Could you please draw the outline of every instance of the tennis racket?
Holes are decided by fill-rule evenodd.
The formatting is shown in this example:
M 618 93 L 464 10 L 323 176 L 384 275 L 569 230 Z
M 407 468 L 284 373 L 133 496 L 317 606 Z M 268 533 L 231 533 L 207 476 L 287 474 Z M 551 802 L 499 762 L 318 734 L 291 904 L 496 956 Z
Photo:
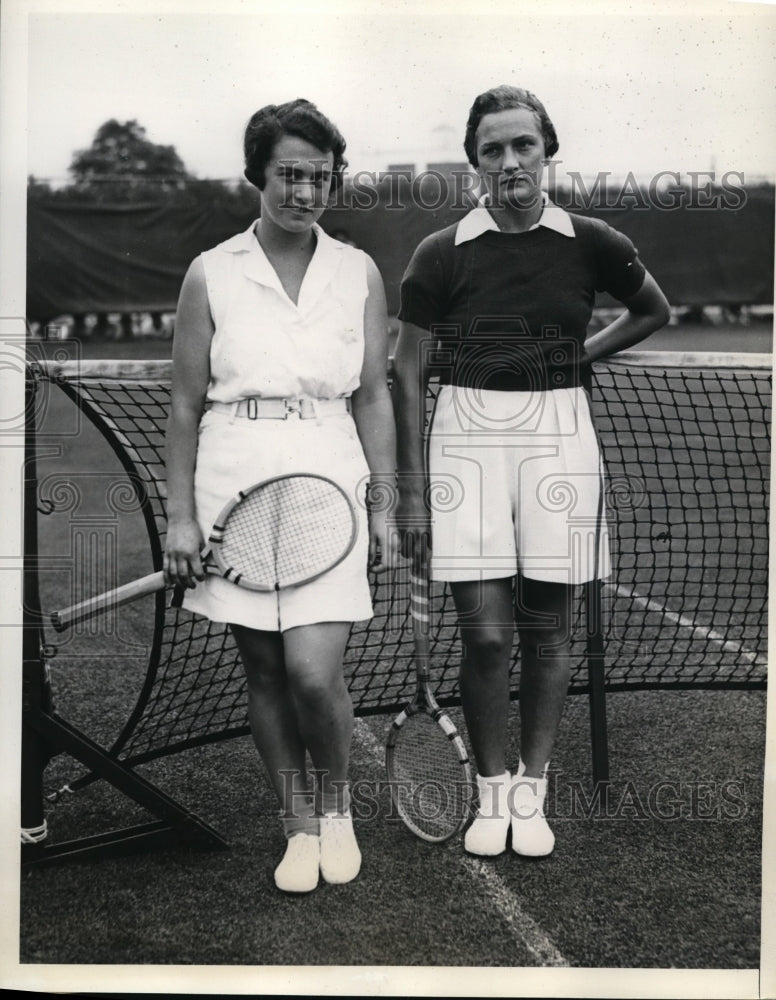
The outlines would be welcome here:
M 407 827 L 420 838 L 430 842 L 444 842 L 460 831 L 468 818 L 472 796 L 472 776 L 466 748 L 452 721 L 438 705 L 430 688 L 429 591 L 427 565 L 425 557 L 412 562 L 410 608 L 413 627 L 416 688 L 413 698 L 392 723 L 386 742 L 386 769 L 394 805 Z
M 220 512 L 201 557 L 205 571 L 222 577 L 249 590 L 269 592 L 300 585 L 316 579 L 343 561 L 353 548 L 358 530 L 353 502 L 338 484 L 323 476 L 311 474 L 296 474 L 271 478 L 238 493 Z M 159 571 L 52 614 L 51 623 L 58 632 L 76 623 L 166 587 L 163 571 Z

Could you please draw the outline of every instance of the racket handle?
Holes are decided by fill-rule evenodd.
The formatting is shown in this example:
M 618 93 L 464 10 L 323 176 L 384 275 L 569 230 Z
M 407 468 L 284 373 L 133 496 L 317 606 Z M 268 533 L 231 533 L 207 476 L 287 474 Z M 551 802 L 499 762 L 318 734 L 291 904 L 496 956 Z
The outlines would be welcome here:
M 410 599 L 410 613 L 412 622 L 415 660 L 418 677 L 425 679 L 428 675 L 430 652 L 429 584 L 426 564 L 414 564 L 411 574 Z
M 93 617 L 110 609 L 131 602 L 165 587 L 164 572 L 158 571 L 92 598 L 51 614 L 51 622 L 54 629 L 59 632 L 81 621 Z

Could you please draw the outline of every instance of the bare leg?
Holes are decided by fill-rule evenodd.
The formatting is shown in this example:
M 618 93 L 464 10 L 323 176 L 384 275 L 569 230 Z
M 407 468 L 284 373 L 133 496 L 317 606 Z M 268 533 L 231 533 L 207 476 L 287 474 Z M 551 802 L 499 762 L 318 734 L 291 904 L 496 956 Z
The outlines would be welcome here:
M 570 628 L 572 588 L 568 585 L 534 580 L 521 577 L 518 582 L 517 623 L 521 649 L 520 706 L 521 728 L 521 758 L 525 766 L 526 776 L 541 778 L 552 753 L 563 711 L 570 675 Z
M 284 812 L 289 815 L 295 814 L 294 806 L 302 800 L 294 797 L 307 793 L 307 781 L 305 747 L 299 731 L 284 659 L 283 640 L 280 633 L 260 631 L 233 624 L 231 629 L 235 637 L 246 674 L 248 690 L 248 717 L 253 739 Z
M 463 645 L 463 656 L 460 674 L 460 686 L 465 719 L 479 775 L 484 776 L 502 775 L 506 771 L 505 759 L 509 705 L 509 668 L 514 629 L 514 614 L 512 600 L 512 578 L 494 580 L 452 583 L 451 588 L 457 611 Z
M 349 807 L 348 773 L 353 727 L 352 703 L 343 676 L 342 661 L 350 629 L 349 623 L 329 622 L 290 629 L 284 633 L 285 655 L 290 687 L 300 733 L 309 751 L 318 776 L 316 803 L 320 811 L 319 843 L 320 847 L 320 872 L 325 881 L 334 884 L 347 883 L 357 876 L 361 866 L 361 853 L 356 839 Z
M 316 770 L 321 773 L 321 790 L 327 795 L 343 788 L 347 780 L 353 728 L 353 713 L 352 702 L 343 677 L 342 662 L 350 630 L 350 622 L 326 622 L 289 629 L 283 635 L 284 652 L 290 692 L 299 734 L 310 755 Z
M 327 882 L 339 884 L 351 881 L 360 871 L 361 857 L 348 807 L 347 779 L 353 727 L 352 703 L 344 681 L 342 663 L 351 624 L 339 622 L 301 626 L 279 634 L 232 627 L 245 664 L 249 690 L 249 714 L 252 733 L 284 811 L 284 826 L 288 842 L 285 856 L 275 871 L 275 882 L 279 889 L 291 892 L 310 892 L 318 883 L 319 872 Z M 319 778 L 315 796 L 321 812 L 320 821 L 307 799 L 306 753 L 308 749 Z

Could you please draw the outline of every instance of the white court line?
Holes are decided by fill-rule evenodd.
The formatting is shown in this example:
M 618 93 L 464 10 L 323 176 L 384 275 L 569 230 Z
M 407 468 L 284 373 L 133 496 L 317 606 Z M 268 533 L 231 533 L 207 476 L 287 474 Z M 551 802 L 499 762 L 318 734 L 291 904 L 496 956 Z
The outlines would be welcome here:
M 683 615 L 671 611 L 661 604 L 649 598 L 644 597 L 629 588 L 619 585 L 615 587 L 611 585 L 604 585 L 607 590 L 614 590 L 618 595 L 628 599 L 637 605 L 645 609 L 659 614 L 665 618 L 701 637 L 707 641 L 716 644 L 725 650 L 742 656 L 754 665 L 767 666 L 767 662 L 757 653 L 746 648 L 743 644 L 727 638 L 722 634 L 713 629 L 698 625 L 691 619 Z
M 505 918 L 515 940 L 521 945 L 543 966 L 570 967 L 571 963 L 564 957 L 550 937 L 522 907 L 514 893 L 507 884 L 487 863 L 465 853 L 461 844 L 461 863 L 472 878 L 484 882 L 493 904 L 501 916 Z M 376 765 L 382 767 L 383 748 L 362 718 L 356 718 L 355 723 L 356 736 L 360 743 L 371 755 Z
M 506 918 L 514 934 L 542 966 L 561 967 L 570 967 L 571 963 L 563 956 L 549 936 L 521 906 L 512 890 L 487 862 L 463 853 L 462 860 L 465 868 L 484 881 L 501 915 Z

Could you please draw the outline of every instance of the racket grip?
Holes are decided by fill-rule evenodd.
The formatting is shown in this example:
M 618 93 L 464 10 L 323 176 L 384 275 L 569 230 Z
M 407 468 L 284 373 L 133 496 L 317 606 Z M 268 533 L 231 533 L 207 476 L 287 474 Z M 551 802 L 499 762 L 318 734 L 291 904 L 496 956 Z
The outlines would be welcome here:
M 163 571 L 158 571 L 117 588 L 64 609 L 51 613 L 51 624 L 56 631 L 60 632 L 81 621 L 95 616 L 108 610 L 133 601 L 164 588 L 165 584 Z

